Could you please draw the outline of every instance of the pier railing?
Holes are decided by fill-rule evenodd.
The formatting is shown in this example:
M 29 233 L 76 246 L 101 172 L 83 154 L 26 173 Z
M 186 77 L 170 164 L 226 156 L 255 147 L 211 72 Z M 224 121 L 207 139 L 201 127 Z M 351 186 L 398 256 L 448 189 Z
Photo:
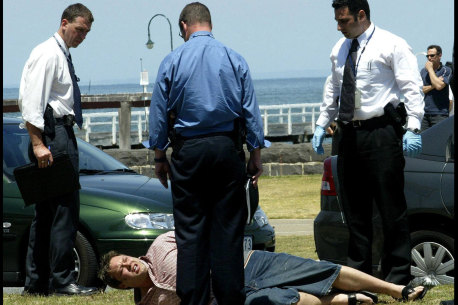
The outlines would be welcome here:
M 300 104 L 292 104 L 272 105 L 260 106 L 260 109 L 263 120 L 264 133 L 265 137 L 275 141 L 275 138 L 287 139 L 294 142 L 302 142 L 314 133 L 316 120 L 320 112 L 321 103 L 302 103 Z
M 83 111 L 83 130 L 75 129 L 77 136 L 95 145 L 106 146 L 118 146 L 122 149 L 130 148 L 132 143 L 139 144 L 148 138 L 148 122 L 150 98 L 150 94 L 116 94 L 118 95 L 95 96 L 83 96 L 83 109 L 119 108 L 119 111 L 90 113 Z M 272 141 L 282 141 L 303 142 L 311 138 L 315 129 L 315 122 L 319 114 L 320 103 L 303 103 L 301 104 L 289 104 L 260 106 L 260 110 L 263 121 L 264 133 L 266 138 Z M 3 112 L 15 112 L 19 111 L 16 100 L 3 100 Z

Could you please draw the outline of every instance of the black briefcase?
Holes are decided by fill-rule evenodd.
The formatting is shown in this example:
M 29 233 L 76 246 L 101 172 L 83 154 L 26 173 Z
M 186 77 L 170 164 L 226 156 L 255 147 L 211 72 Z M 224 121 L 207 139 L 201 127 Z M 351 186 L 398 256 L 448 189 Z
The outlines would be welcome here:
M 247 177 L 247 180 L 244 187 L 244 189 L 245 187 L 247 208 L 248 212 L 246 224 L 249 225 L 252 221 L 254 214 L 256 211 L 259 204 L 259 192 L 257 187 L 254 187 L 251 177 Z
M 31 163 L 18 167 L 14 169 L 14 175 L 18 186 L 26 206 L 33 204 L 37 204 L 46 200 L 73 192 L 80 189 L 79 178 L 78 174 L 75 172 L 68 154 L 57 154 L 53 156 L 53 165 L 45 168 L 38 168 L 37 163 Z

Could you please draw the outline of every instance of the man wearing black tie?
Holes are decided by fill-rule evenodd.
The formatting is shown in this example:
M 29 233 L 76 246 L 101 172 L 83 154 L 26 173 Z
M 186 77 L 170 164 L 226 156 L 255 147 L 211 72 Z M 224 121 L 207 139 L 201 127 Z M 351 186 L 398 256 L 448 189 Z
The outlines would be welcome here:
M 424 113 L 422 82 L 418 69 L 417 60 L 410 47 L 405 40 L 374 25 L 370 20 L 370 10 L 367 0 L 334 0 L 332 4 L 338 29 L 346 37 L 339 40 L 331 52 L 332 71 L 331 88 L 327 93 L 323 103 L 312 142 L 313 149 L 320 154 L 324 153 L 322 146 L 325 130 L 335 118 L 342 137 L 338 144 L 338 173 L 341 184 L 344 211 L 350 234 L 347 261 L 349 266 L 371 274 L 372 268 L 372 251 L 372 209 L 374 200 L 381 216 L 385 238 L 381 263 L 382 273 L 385 280 L 393 283 L 406 285 L 411 279 L 410 268 L 411 263 L 410 240 L 404 193 L 404 177 L 403 170 L 405 162 L 403 152 L 410 156 L 416 156 L 421 150 L 421 137 L 418 133 Z M 407 120 L 407 132 L 403 127 Z M 404 98 L 404 104 L 401 103 L 401 94 Z M 336 102 L 340 99 L 340 107 Z
M 78 3 L 69 6 L 63 12 L 59 29 L 53 36 L 33 49 L 24 67 L 21 80 L 18 101 L 24 123 L 20 127 L 27 128 L 31 141 L 29 148 L 29 158 L 37 163 L 39 168 L 45 168 L 53 164 L 53 155 L 60 153 L 68 154 L 78 176 L 78 150 L 73 128 L 75 122 L 80 129 L 82 125 L 81 97 L 69 49 L 78 46 L 85 38 L 90 29 L 94 19 L 90 10 L 82 4 Z M 26 276 L 24 294 L 39 295 L 47 295 L 52 293 L 58 295 L 87 295 L 96 292 L 96 288 L 79 286 L 75 283 L 73 250 L 79 218 L 79 190 L 35 205 L 35 216 L 31 225 L 26 261 Z

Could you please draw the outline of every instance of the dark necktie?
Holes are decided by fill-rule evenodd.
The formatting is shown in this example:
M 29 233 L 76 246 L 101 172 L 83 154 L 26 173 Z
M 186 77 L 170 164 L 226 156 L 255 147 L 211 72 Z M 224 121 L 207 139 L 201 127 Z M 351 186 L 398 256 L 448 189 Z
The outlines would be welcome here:
M 73 90 L 74 104 L 73 108 L 75 115 L 75 119 L 76 123 L 81 130 L 82 127 L 83 120 L 82 116 L 81 97 L 80 89 L 77 83 L 77 80 L 78 82 L 75 72 L 73 64 L 72 65 L 71 55 L 69 54 L 67 58 L 68 64 L 73 85 Z
M 354 71 L 355 67 L 356 53 L 358 45 L 357 39 L 353 39 L 346 61 L 344 69 L 343 81 L 340 100 L 339 118 L 340 120 L 348 122 L 352 120 L 354 115 L 355 101 L 355 91 L 356 87 L 355 80 L 355 75 Z

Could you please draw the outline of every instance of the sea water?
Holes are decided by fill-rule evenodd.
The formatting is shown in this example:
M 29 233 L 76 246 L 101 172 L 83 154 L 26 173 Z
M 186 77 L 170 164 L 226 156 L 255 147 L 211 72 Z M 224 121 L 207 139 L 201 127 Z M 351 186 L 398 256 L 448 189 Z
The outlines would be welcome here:
M 322 94 L 324 83 L 327 77 L 318 77 L 316 78 L 299 78 L 277 79 L 271 79 L 253 80 L 253 84 L 258 103 L 260 105 L 276 105 L 287 104 L 310 103 L 322 102 Z M 112 84 L 110 85 L 81 85 L 80 90 L 83 95 L 88 94 L 106 94 L 129 93 L 136 93 L 143 92 L 143 87 L 138 84 Z M 19 88 L 3 88 L 3 99 L 17 99 L 19 94 Z M 148 92 L 153 92 L 153 83 L 146 88 Z

